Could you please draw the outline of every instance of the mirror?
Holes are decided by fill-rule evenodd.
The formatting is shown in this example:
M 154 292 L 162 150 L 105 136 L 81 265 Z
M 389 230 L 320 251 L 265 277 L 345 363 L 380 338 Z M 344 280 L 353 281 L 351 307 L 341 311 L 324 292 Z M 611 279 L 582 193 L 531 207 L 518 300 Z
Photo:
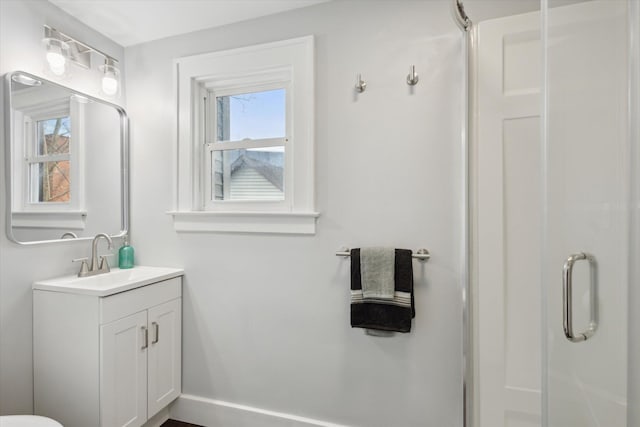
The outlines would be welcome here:
M 128 226 L 128 120 L 125 111 L 120 107 L 24 72 L 17 71 L 6 75 L 5 83 L 5 108 L 7 192 L 7 236 L 16 243 L 28 244 L 75 239 L 89 239 L 101 232 L 117 237 L 126 234 Z

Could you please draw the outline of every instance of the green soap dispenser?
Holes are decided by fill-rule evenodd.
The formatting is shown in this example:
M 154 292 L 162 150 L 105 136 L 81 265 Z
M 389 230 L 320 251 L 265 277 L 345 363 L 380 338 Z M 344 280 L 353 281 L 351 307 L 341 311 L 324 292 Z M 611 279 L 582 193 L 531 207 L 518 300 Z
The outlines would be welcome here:
M 134 264 L 134 248 L 129 245 L 129 240 L 128 235 L 124 235 L 124 241 L 123 245 L 119 250 L 119 269 L 126 269 L 133 268 Z

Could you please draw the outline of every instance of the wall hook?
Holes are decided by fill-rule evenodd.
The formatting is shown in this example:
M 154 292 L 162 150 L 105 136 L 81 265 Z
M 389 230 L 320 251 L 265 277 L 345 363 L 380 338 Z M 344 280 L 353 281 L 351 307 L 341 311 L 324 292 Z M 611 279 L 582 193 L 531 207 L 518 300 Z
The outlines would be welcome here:
M 417 84 L 419 80 L 419 77 L 415 70 L 415 66 L 413 64 L 410 68 L 410 72 L 407 76 L 407 80 L 406 80 L 408 85 L 413 86 Z
M 366 87 L 366 82 L 362 80 L 361 75 L 362 74 L 358 74 L 357 77 L 355 88 L 358 93 L 361 93 L 365 91 Z

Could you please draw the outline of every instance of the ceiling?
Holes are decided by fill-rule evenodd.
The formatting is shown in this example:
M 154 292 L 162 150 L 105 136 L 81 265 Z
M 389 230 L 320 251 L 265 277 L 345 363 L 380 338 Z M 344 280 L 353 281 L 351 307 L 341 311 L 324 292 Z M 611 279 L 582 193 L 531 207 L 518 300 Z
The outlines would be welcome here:
M 124 47 L 172 36 L 224 25 L 322 3 L 331 0 L 153 0 L 48 0 L 52 3 L 79 20 Z

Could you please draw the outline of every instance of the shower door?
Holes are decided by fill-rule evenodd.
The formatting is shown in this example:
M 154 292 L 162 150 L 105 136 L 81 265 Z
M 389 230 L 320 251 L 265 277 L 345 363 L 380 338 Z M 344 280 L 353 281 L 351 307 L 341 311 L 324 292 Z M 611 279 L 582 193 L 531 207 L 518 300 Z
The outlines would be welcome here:
M 566 1 L 542 0 L 544 49 L 545 53 L 544 154 L 543 275 L 543 425 L 550 427 L 627 427 L 628 316 L 629 274 L 630 260 L 630 199 L 631 173 L 629 119 L 629 3 L 625 0 L 588 1 L 566 6 Z

